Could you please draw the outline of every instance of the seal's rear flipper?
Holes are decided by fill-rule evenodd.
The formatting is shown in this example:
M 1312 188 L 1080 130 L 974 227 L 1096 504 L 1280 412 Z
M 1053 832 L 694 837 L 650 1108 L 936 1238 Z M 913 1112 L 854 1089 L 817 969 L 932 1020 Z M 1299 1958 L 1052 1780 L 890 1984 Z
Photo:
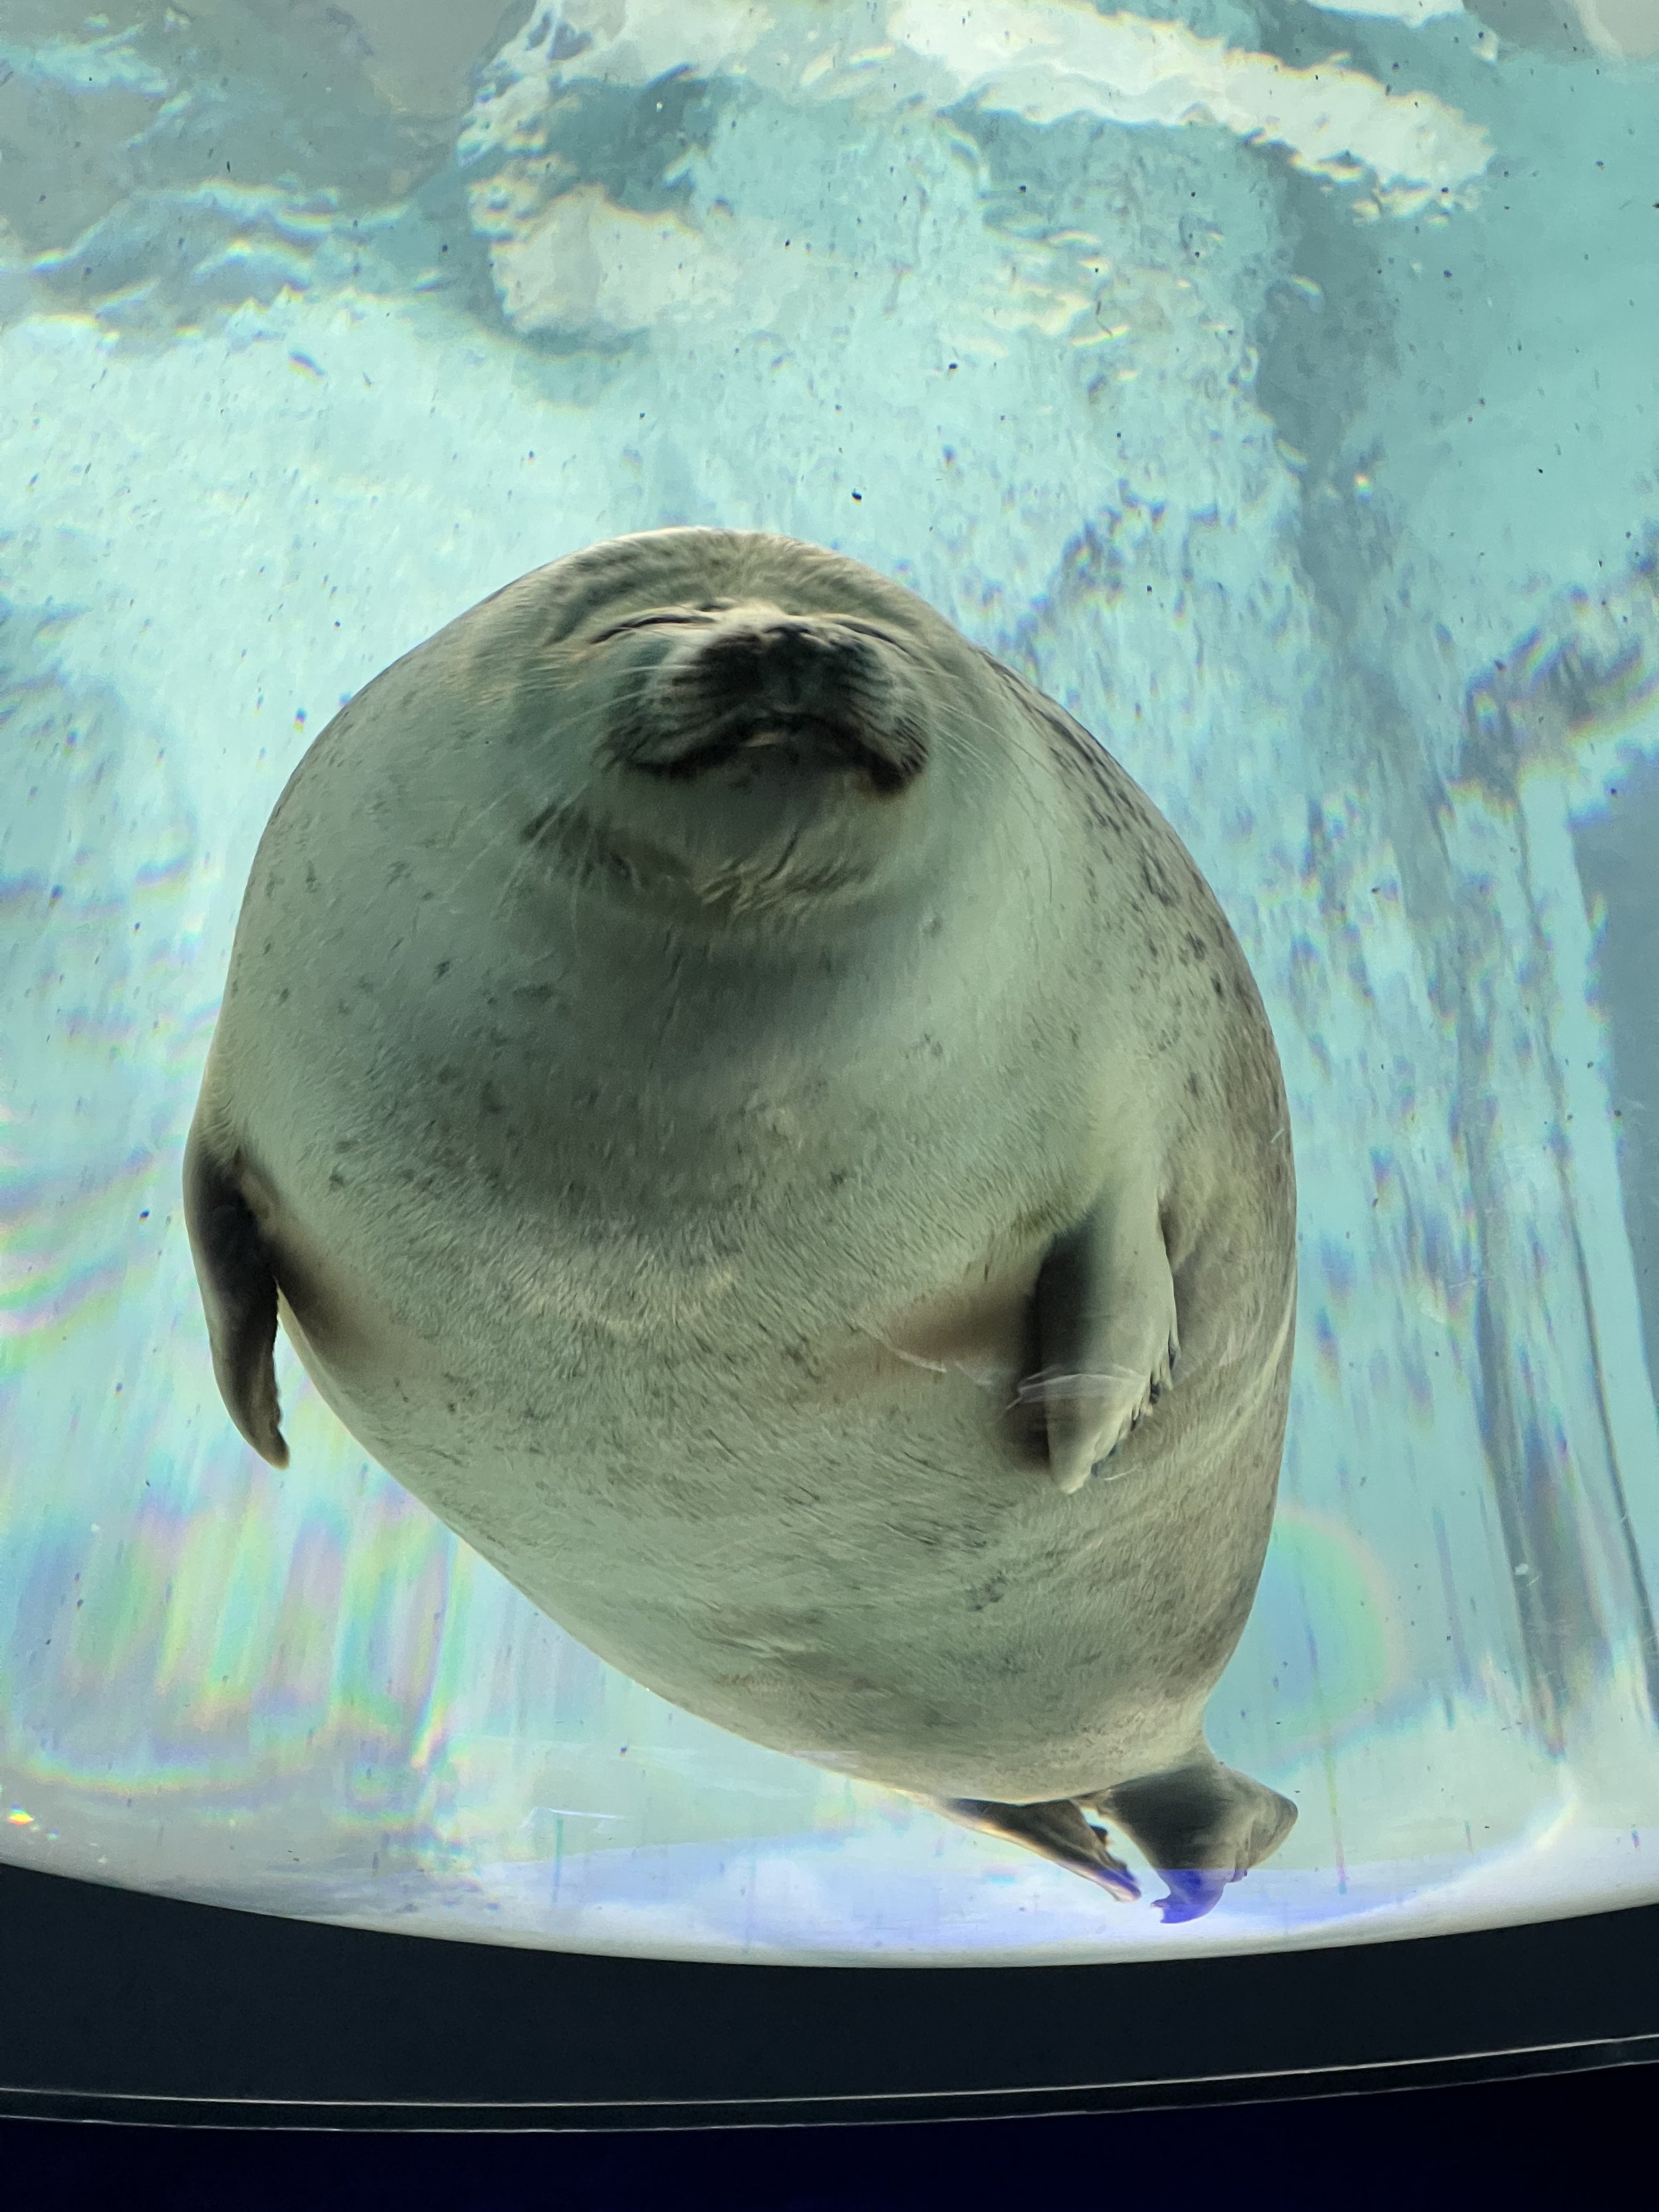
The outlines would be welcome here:
M 1297 1818 L 1296 1805 L 1275 1791 L 1222 1763 L 1206 1747 L 1179 1766 L 1120 1784 L 1083 1801 L 1127 1833 L 1165 1880 L 1170 1893 L 1158 1904 L 1165 1923 L 1200 1917 L 1212 1909 L 1226 1886 L 1277 1850 Z
M 273 1355 L 277 1319 L 277 1280 L 264 1240 L 237 1181 L 197 1127 L 192 1127 L 185 1156 L 184 1186 L 185 1218 L 209 1332 L 215 1375 L 223 1401 L 242 1437 L 273 1467 L 286 1468 L 289 1454 L 282 1432 Z
M 1151 1192 L 1132 1188 L 1104 1192 L 1084 1221 L 1054 1243 L 1038 1274 L 1028 1314 L 1026 1370 L 1017 1391 L 1017 1406 L 1030 1409 L 1045 1449 L 1050 1478 L 1062 1492 L 1074 1492 L 1135 1427 L 1171 1382 L 1178 1341 L 1173 1281 L 1156 1199 Z
M 983 1801 L 930 1798 L 922 1801 L 958 1823 L 1018 1843 L 1054 1863 L 1096 1881 L 1121 1899 L 1133 1902 L 1139 1897 L 1139 1885 L 1127 1867 L 1109 1852 L 1104 1834 L 1088 1821 L 1077 1802 L 1068 1799 L 1023 1805 Z

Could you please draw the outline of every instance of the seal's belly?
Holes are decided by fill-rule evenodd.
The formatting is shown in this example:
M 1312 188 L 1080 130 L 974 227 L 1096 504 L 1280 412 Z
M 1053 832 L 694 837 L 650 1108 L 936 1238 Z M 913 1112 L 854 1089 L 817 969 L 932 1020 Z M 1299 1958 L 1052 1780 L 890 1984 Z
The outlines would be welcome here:
M 943 1795 L 1064 1796 L 1149 1759 L 1199 1711 L 1243 1620 L 1265 1544 L 1279 1446 L 1272 1407 L 1171 1407 L 1116 1455 L 1109 1474 L 1070 1497 L 1010 1455 L 998 1376 L 891 1360 L 872 1363 L 859 1382 L 732 1376 L 716 1388 L 707 1363 L 679 1380 L 623 1362 L 572 1395 L 554 1419 L 493 1386 L 441 1406 L 411 1373 L 397 1387 L 427 1397 L 417 1420 L 388 1435 L 313 1364 L 325 1393 L 392 1473 L 542 1610 L 606 1661 L 680 1706 L 736 1732 L 831 1768 Z

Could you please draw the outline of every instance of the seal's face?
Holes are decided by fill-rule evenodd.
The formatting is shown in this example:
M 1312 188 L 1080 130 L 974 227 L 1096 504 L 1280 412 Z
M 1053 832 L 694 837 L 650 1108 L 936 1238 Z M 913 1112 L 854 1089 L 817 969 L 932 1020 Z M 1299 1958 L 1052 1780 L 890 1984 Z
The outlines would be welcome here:
M 677 783 L 717 776 L 726 790 L 750 789 L 758 781 L 792 781 L 811 792 L 828 780 L 877 799 L 897 795 L 927 764 L 927 744 L 917 703 L 902 676 L 901 641 L 854 615 L 796 615 L 763 603 L 693 610 L 667 609 L 632 616 L 604 632 L 596 645 L 627 639 L 630 671 L 640 678 L 636 701 L 623 700 L 609 742 L 612 756 L 624 769 Z
M 905 603 L 888 609 L 836 587 L 841 562 L 817 574 L 734 574 L 710 595 L 677 599 L 659 591 L 668 577 L 642 577 L 611 603 L 586 606 L 544 659 L 544 768 L 551 787 L 526 824 L 526 837 L 553 865 L 651 903 L 690 904 L 723 916 L 857 898 L 902 872 L 937 821 L 940 686 L 932 640 L 918 637 Z

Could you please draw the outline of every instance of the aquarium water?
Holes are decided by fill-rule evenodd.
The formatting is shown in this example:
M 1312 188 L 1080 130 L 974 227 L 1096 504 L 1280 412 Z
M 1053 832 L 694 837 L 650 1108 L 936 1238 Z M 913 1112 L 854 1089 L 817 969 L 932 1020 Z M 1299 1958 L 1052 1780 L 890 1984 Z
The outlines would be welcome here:
M 855 1963 L 1086 1961 L 1370 1940 L 1538 1919 L 1659 1897 L 1659 0 L 1150 0 L 1141 13 L 1061 0 L 134 0 L 94 15 L 52 0 L 0 2 L 0 1853 L 13 1863 L 264 1911 L 460 1938 L 709 1960 Z M 1278 1517 L 1255 1607 L 1208 1714 L 1215 1748 L 1300 1808 L 1283 1849 L 1184 1928 L 895 1796 L 751 1746 L 667 1705 L 586 1654 L 364 1457 L 279 1347 L 292 1464 L 278 1474 L 240 1443 L 216 1393 L 179 1201 L 180 1158 L 255 842 L 309 739 L 383 665 L 520 573 L 608 535 L 678 522 L 776 530 L 843 550 L 901 580 L 1070 708 L 1121 759 L 1186 840 L 1240 934 L 1275 1027 L 1290 1096 L 1300 1189 L 1300 1332 Z

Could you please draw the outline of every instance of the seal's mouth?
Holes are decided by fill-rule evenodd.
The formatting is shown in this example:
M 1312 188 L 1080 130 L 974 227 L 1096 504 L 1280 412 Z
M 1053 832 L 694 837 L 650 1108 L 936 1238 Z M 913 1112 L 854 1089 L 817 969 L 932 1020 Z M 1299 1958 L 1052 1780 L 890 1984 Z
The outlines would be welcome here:
M 928 763 L 926 737 L 890 645 L 865 626 L 831 617 L 780 616 L 768 619 L 696 624 L 689 639 L 681 632 L 653 672 L 635 708 L 612 733 L 611 755 L 625 768 L 665 781 L 686 782 L 736 768 L 745 784 L 778 777 L 853 774 L 874 797 L 891 798 L 914 781 Z
M 810 774 L 848 769 L 864 776 L 878 796 L 890 796 L 905 788 L 926 762 L 920 740 L 884 743 L 871 737 L 862 726 L 813 715 L 787 716 L 775 714 L 733 718 L 710 734 L 681 733 L 656 748 L 641 748 L 626 763 L 637 771 L 666 781 L 687 781 L 734 763 L 751 761 L 759 773 L 779 768 Z

